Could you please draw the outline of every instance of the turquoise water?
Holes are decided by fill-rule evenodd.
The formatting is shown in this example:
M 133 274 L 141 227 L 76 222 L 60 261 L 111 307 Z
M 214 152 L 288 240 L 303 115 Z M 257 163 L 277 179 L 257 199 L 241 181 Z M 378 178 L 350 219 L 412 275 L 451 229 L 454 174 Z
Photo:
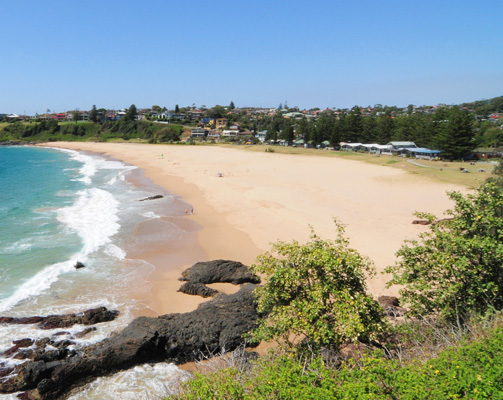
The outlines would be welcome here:
M 47 266 L 67 259 L 82 246 L 82 241 L 76 232 L 70 232 L 57 218 L 57 210 L 72 204 L 76 192 L 84 187 L 84 183 L 76 179 L 78 168 L 83 165 L 75 160 L 69 158 L 68 154 L 55 150 L 24 147 L 0 147 L 0 301 L 12 295 L 17 287 Z
M 67 329 L 63 335 L 58 329 L 51 331 L 39 330 L 36 325 L 16 325 L 0 324 L 0 365 L 18 364 L 22 362 L 1 354 L 12 346 L 12 340 L 29 337 L 36 339 L 50 337 L 54 340 L 74 340 L 77 349 L 103 339 L 126 325 L 137 315 L 153 314 L 150 275 L 155 267 L 141 259 L 141 255 L 162 245 L 168 248 L 187 233 L 177 225 L 178 218 L 186 218 L 184 212 L 188 206 L 169 193 L 147 181 L 135 167 L 94 154 L 86 154 L 73 151 L 33 147 L 0 147 L 0 316 L 24 316 L 72 313 L 100 306 L 121 311 L 116 321 L 96 325 L 96 330 L 79 339 L 74 337 L 86 327 L 77 325 Z M 72 400 L 115 399 L 120 392 L 120 398 L 129 399 L 161 397 L 175 375 L 181 372 L 172 365 L 164 364 L 155 366 L 142 366 L 92 383 L 85 387 Z M 162 194 L 164 198 L 154 201 L 138 201 L 156 194 Z M 73 267 L 77 261 L 84 262 L 85 268 L 77 270 Z M 13 400 L 17 395 L 0 395 L 1 400 Z M 148 389 L 138 382 L 153 382 Z

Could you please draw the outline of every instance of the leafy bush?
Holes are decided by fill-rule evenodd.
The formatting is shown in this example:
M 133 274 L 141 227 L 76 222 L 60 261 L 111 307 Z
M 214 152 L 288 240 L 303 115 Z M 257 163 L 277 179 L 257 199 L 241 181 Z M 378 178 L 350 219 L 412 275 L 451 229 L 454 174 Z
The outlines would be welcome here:
M 256 293 L 259 311 L 269 315 L 263 319 L 253 334 L 254 338 L 260 340 L 282 339 L 286 344 L 290 333 L 305 336 L 307 344 L 318 348 L 322 346 L 337 348 L 348 339 L 352 341 L 369 341 L 376 338 L 385 328 L 382 310 L 375 300 L 366 294 L 365 274 L 373 274 L 373 265 L 368 259 L 361 256 L 356 250 L 350 249 L 341 224 L 335 221 L 338 236 L 335 241 L 323 241 L 312 232 L 310 241 L 303 245 L 295 241 L 290 244 L 279 242 L 272 245 L 272 253 L 265 253 L 257 258 L 257 263 L 250 268 L 256 273 L 264 275 L 266 284 L 256 289 Z
M 503 189 L 491 183 L 485 183 L 476 193 L 465 196 L 458 192 L 453 192 L 448 195 L 455 203 L 455 208 L 446 213 L 452 216 L 452 220 L 436 221 L 434 215 L 416 214 L 432 222 L 429 231 L 420 235 L 420 240 L 407 241 L 397 253 L 400 258 L 395 265 L 386 270 L 394 275 L 388 286 L 395 284 L 404 286 L 399 290 L 403 300 L 408 303 L 412 313 L 416 315 L 435 313 L 450 320 L 464 318 L 471 313 L 481 314 L 492 307 L 500 311 L 503 305 Z

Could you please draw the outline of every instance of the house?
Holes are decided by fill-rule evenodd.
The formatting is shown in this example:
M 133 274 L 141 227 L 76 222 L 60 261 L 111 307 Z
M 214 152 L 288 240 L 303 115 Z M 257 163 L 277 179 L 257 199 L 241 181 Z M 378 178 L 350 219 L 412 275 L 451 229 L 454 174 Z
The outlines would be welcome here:
M 207 136 L 208 134 L 208 130 L 201 128 L 196 128 L 191 130 L 191 138 L 203 138 Z
M 189 116 L 191 120 L 199 120 L 201 119 L 203 115 L 203 111 L 202 111 L 198 109 L 196 109 L 188 111 Z
M 223 138 L 236 137 L 238 133 L 238 131 L 236 130 L 223 130 L 221 134 L 222 139 Z
M 299 112 L 288 112 L 284 114 L 283 113 L 283 118 L 288 119 L 299 119 L 303 117 L 303 114 Z
M 0 121 L 3 121 L 8 115 L 9 114 L 0 114 Z
M 61 121 L 66 119 L 66 114 L 64 113 L 53 113 L 52 115 L 54 120 L 56 120 Z
M 403 157 L 408 156 L 418 159 L 438 160 L 441 152 L 440 150 L 432 150 L 425 148 L 412 147 L 414 148 L 403 148 L 397 151 L 397 154 Z
M 399 150 L 405 148 L 417 148 L 416 144 L 414 142 L 406 141 L 392 141 L 394 142 L 390 142 L 386 145 L 391 145 L 393 151 Z
M 262 130 L 264 131 L 257 132 L 255 135 L 256 138 L 260 140 L 260 142 L 264 143 L 267 135 L 267 130 Z
M 353 143 L 349 143 L 341 142 L 340 145 L 340 149 L 343 151 L 362 151 L 371 153 L 376 154 L 383 154 L 392 155 L 393 148 L 391 144 L 386 145 L 382 145 L 374 143 L 372 144 Z
M 219 118 L 215 120 L 215 128 L 218 129 L 225 129 L 228 123 L 228 119 L 226 118 Z
M 362 147 L 362 143 L 351 143 L 341 142 L 340 145 L 340 149 L 343 151 L 351 151 L 349 152 L 358 151 L 360 147 L 361 145 Z
M 10 119 L 12 120 L 16 119 L 21 120 L 29 120 L 30 118 L 30 116 L 26 115 L 22 115 L 14 114 L 14 113 L 6 116 L 6 119 Z
M 53 115 L 48 113 L 43 114 L 39 115 L 39 119 L 42 120 L 51 120 L 53 119 Z
M 212 139 L 216 141 L 219 141 L 221 135 L 219 134 L 221 133 L 216 130 L 211 130 L 208 134 L 208 139 Z
M 366 151 L 373 154 L 386 154 L 391 155 L 392 153 L 392 146 L 390 145 L 383 145 L 377 144 L 373 143 L 375 144 L 362 144 L 362 148 Z

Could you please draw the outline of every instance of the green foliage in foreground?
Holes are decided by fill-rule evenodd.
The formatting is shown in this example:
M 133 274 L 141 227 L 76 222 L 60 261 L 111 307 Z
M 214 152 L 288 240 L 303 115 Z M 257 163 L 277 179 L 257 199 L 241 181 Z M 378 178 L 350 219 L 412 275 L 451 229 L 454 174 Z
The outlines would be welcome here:
M 335 367 L 328 366 L 320 356 L 309 361 L 295 356 L 290 353 L 272 357 L 264 357 L 252 362 L 251 367 L 246 371 L 240 371 L 236 368 L 229 368 L 208 374 L 196 374 L 195 378 L 185 383 L 181 392 L 170 399 L 328 399 L 399 399 L 404 400 L 427 399 L 503 399 L 503 328 L 499 326 L 486 333 L 485 337 L 473 342 L 467 342 L 441 352 L 438 357 L 424 362 L 416 361 L 402 367 L 397 360 L 386 359 L 376 354 L 364 354 L 360 359 L 352 359 Z
M 448 194 L 455 203 L 455 208 L 446 213 L 452 216 L 452 220 L 436 222 L 431 224 L 429 231 L 420 235 L 420 241 L 407 241 L 397 253 L 400 258 L 396 265 L 386 270 L 394 276 L 388 284 L 403 285 L 400 294 L 404 303 L 408 303 L 411 312 L 417 315 L 437 314 L 450 320 L 463 319 L 470 313 L 482 314 L 492 307 L 500 311 L 503 307 L 503 188 L 497 186 L 493 183 L 485 183 L 474 194 L 464 195 L 458 192 Z M 432 215 L 418 214 L 433 222 L 436 218 Z
M 267 318 L 263 319 L 253 334 L 254 339 L 263 340 L 282 339 L 287 344 L 290 333 L 303 336 L 308 344 L 315 348 L 326 347 L 337 348 L 347 340 L 368 342 L 377 338 L 386 326 L 381 307 L 366 292 L 365 274 L 372 275 L 374 265 L 366 258 L 361 256 L 356 250 L 349 248 L 342 225 L 335 221 L 338 237 L 333 241 L 322 240 L 312 232 L 310 241 L 302 245 L 295 241 L 290 244 L 282 242 L 273 244 L 272 251 L 259 256 L 256 263 L 251 268 L 254 272 L 265 277 L 266 284 L 256 289 L 256 294 L 259 312 L 267 313 Z

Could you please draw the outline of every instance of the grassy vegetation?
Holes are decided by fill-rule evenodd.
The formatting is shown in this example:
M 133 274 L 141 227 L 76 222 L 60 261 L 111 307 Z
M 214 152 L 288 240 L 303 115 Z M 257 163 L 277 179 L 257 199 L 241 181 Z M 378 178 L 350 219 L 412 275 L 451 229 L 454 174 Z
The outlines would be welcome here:
M 238 357 L 229 357 L 216 368 L 212 364 L 203 366 L 193 379 L 183 384 L 179 393 L 168 398 L 172 400 L 191 399 L 387 399 L 503 399 L 503 317 L 499 314 L 483 320 L 473 320 L 463 332 L 456 327 L 445 325 L 441 326 L 427 325 L 419 321 L 404 322 L 395 328 L 394 339 L 402 342 L 402 348 L 395 347 L 391 352 L 376 351 L 369 348 L 352 349 L 354 353 L 323 355 L 277 350 L 253 361 L 242 354 Z
M 386 155 L 378 156 L 366 153 L 347 152 L 319 149 L 311 149 L 280 146 L 273 146 L 274 153 L 324 157 L 340 158 L 368 163 L 375 165 L 387 166 L 432 179 L 434 181 L 465 186 L 471 189 L 479 187 L 490 175 L 494 167 L 494 164 L 483 162 L 476 162 L 473 166 L 468 162 L 458 162 L 442 161 L 420 160 Z M 272 146 L 260 145 L 254 146 L 242 146 L 243 151 L 263 152 Z M 460 168 L 466 169 L 470 173 L 461 173 Z M 486 172 L 478 172 L 483 168 Z
M 143 121 L 128 121 L 122 120 L 116 122 L 108 121 L 103 124 L 97 124 L 90 122 L 60 122 L 54 121 L 5 123 L 0 130 L 0 141 L 29 142 L 74 141 L 98 141 L 133 140 L 141 142 L 157 143 L 178 141 L 182 130 L 182 126 L 171 124 L 159 124 Z

